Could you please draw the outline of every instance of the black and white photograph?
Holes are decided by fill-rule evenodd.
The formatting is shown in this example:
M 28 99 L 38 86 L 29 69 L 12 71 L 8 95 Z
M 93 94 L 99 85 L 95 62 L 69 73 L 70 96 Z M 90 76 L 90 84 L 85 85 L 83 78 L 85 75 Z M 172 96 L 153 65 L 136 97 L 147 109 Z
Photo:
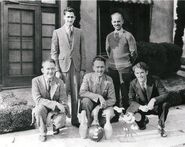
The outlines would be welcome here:
M 60 147 L 113 147 L 117 146 L 134 147 L 185 147 L 185 47 L 185 0 L 0 0 L 0 147 Z

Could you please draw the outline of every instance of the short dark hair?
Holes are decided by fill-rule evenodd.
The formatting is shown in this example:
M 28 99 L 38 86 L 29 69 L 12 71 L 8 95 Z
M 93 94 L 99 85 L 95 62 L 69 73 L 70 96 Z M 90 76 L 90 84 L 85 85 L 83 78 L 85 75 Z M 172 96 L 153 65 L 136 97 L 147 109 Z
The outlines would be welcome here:
M 43 61 L 42 64 L 42 69 L 44 66 L 44 64 L 48 62 L 49 63 L 54 63 L 52 64 L 56 65 L 55 60 L 51 59 L 47 59 Z
M 65 16 L 66 12 L 73 12 L 75 16 L 75 11 L 72 7 L 68 7 L 64 9 L 63 13 Z
M 134 72 L 136 68 L 139 68 L 144 70 L 147 71 L 149 70 L 149 68 L 147 64 L 143 62 L 139 62 L 135 65 L 134 65 L 132 69 L 133 69 Z
M 93 58 L 93 65 L 95 61 L 103 61 L 104 63 L 105 64 L 106 64 L 106 60 L 103 56 L 99 55 Z

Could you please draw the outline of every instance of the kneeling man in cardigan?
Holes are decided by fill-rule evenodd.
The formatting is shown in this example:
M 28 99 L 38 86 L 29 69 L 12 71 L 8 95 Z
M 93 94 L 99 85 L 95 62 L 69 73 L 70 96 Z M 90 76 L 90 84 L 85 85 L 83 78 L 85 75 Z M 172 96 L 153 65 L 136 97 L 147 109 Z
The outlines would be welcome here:
M 140 113 L 141 115 L 141 120 L 135 122 L 137 123 L 140 130 L 142 130 L 146 129 L 146 124 L 149 123 L 149 119 L 145 116 L 148 115 L 153 114 L 158 115 L 159 120 L 158 123 L 158 128 L 160 132 L 161 137 L 166 137 L 167 135 L 164 129 L 165 127 L 165 122 L 168 114 L 169 108 L 169 103 L 167 102 L 168 94 L 163 86 L 158 79 L 151 78 L 148 74 L 148 67 L 144 62 L 140 62 L 133 66 L 133 70 L 136 77 L 137 78 L 133 80 L 130 85 L 129 92 L 129 99 L 130 105 L 128 109 L 127 108 L 127 112 Z

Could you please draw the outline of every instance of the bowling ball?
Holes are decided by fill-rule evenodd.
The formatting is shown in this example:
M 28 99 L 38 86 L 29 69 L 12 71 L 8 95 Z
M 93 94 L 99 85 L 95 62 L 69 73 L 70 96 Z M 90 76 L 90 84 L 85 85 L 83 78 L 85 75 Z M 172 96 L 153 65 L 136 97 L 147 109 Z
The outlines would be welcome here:
M 140 113 L 135 113 L 134 116 L 136 121 L 140 121 L 142 117 Z
M 92 125 L 89 129 L 89 138 L 94 141 L 98 142 L 99 141 L 103 138 L 104 132 L 103 128 L 98 125 Z

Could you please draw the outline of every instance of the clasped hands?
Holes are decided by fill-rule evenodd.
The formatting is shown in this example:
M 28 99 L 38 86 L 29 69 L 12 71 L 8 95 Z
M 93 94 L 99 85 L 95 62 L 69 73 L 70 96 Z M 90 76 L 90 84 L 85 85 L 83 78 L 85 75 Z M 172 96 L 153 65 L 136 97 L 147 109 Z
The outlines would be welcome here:
M 65 109 L 64 105 L 58 102 L 54 101 L 53 100 L 54 107 L 54 111 L 59 111 L 57 112 L 65 113 L 66 112 Z
M 140 104 L 139 109 L 144 112 L 148 112 L 148 111 L 153 109 L 154 107 L 154 105 L 156 101 L 157 100 L 153 98 L 149 101 L 148 105 L 141 105 Z
M 105 99 L 100 95 L 98 95 L 98 98 L 100 102 L 100 107 L 103 109 L 107 107 L 107 105 Z

